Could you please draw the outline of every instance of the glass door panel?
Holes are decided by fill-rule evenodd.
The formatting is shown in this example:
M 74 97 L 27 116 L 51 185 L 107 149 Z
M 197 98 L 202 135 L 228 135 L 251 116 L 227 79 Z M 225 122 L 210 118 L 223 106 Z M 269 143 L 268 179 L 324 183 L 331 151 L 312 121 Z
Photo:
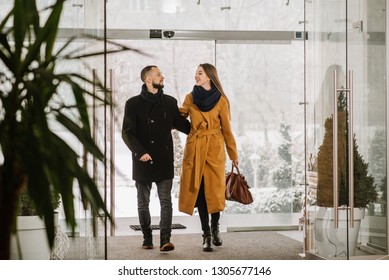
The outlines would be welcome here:
M 341 130 L 345 131 L 345 113 L 340 117 L 337 107 L 339 93 L 334 91 L 341 86 L 345 87 L 346 75 L 346 28 L 347 24 L 346 1 L 322 1 L 320 2 L 306 3 L 307 18 L 306 23 L 308 33 L 307 50 L 307 108 L 307 137 L 308 141 L 307 150 L 309 155 L 308 164 L 308 186 L 309 204 L 307 214 L 307 219 L 310 224 L 308 236 L 314 239 L 311 245 L 319 256 L 326 258 L 343 258 L 347 256 L 348 249 L 347 242 L 347 227 L 342 224 L 340 228 L 338 222 L 334 223 L 334 213 L 339 214 L 338 208 L 334 210 L 334 197 L 334 193 L 339 193 L 333 189 L 338 187 L 338 179 L 334 180 L 334 173 L 339 173 L 338 164 L 342 163 L 340 170 L 344 175 L 347 152 L 344 145 L 346 138 L 344 133 L 339 134 L 335 132 L 333 128 L 339 129 L 339 118 L 341 118 Z M 339 141 L 342 147 L 339 154 Z
M 103 35 L 101 31 L 104 27 L 104 3 L 102 2 L 91 5 L 89 1 L 79 0 L 70 2 L 65 5 L 62 27 L 67 28 L 74 28 L 80 38 L 78 47 L 86 53 L 104 50 L 104 43 L 83 38 L 83 31 L 87 28 L 97 31 L 92 33 L 103 39 Z M 80 259 L 106 259 L 106 240 L 107 230 L 106 217 L 89 209 L 84 209 L 81 201 L 78 201 L 79 209 L 78 221 L 79 227 L 79 234 L 78 239 Z M 92 135 L 100 149 L 105 155 L 109 163 L 110 156 L 107 150 L 106 142 L 107 136 L 103 128 L 107 119 L 103 103 L 92 98 L 87 98 L 89 109 L 90 121 L 92 129 Z M 83 147 L 80 147 L 80 157 L 82 158 L 84 165 L 98 186 L 100 194 L 105 201 L 107 209 L 109 210 L 110 205 L 104 192 L 108 186 L 106 182 L 109 180 L 109 165 L 97 160 L 90 155 L 85 153 Z M 104 81 L 104 72 L 106 68 L 104 61 L 104 57 L 101 55 L 81 60 L 83 68 L 80 70 L 92 80 L 98 80 L 109 88 L 109 83 Z M 95 85 L 90 91 L 101 96 L 102 89 Z
M 232 124 L 238 147 L 240 170 L 245 176 L 255 200 L 251 205 L 243 205 L 233 202 L 227 202 L 227 231 L 277 229 L 295 229 L 302 212 L 304 187 L 304 136 L 303 132 L 304 124 L 304 108 L 302 102 L 304 98 L 303 77 L 303 41 L 294 40 L 290 42 L 264 43 L 254 42 L 218 42 L 216 49 L 216 63 L 220 77 L 231 104 Z M 227 161 L 226 170 L 231 170 L 231 161 Z
M 113 80 L 113 72 L 108 63 L 108 58 L 113 54 L 95 56 L 91 59 L 87 59 L 88 66 L 92 71 L 93 79 L 97 82 L 99 82 L 108 90 L 104 96 L 106 103 L 95 99 L 90 102 L 90 112 L 93 117 L 92 125 L 94 138 L 101 150 L 105 156 L 104 162 L 99 161 L 94 158 L 89 159 L 88 166 L 93 173 L 94 179 L 98 184 L 100 193 L 113 220 L 115 219 L 114 202 L 111 201 L 110 193 L 114 188 L 113 180 L 114 180 L 113 168 L 114 159 L 113 150 L 114 144 L 112 132 L 112 124 L 114 120 L 112 103 L 115 92 Z M 105 50 L 110 51 L 112 47 L 105 36 L 105 28 L 107 28 L 108 16 L 107 18 L 108 8 L 107 0 L 98 2 L 82 0 L 80 4 L 85 10 L 85 17 L 83 23 L 83 27 L 99 38 L 96 42 L 87 44 L 86 52 L 101 52 Z M 89 245 L 87 253 L 96 259 L 107 258 L 108 249 L 108 236 L 112 235 L 114 229 L 111 225 L 111 221 L 101 213 L 95 213 L 87 210 L 85 214 L 88 222 L 86 226 L 86 230 L 87 241 Z M 93 92 L 97 95 L 101 96 L 103 89 L 95 85 Z
M 306 30 L 308 34 L 306 45 L 307 141 L 307 210 L 305 220 L 307 241 L 306 246 L 307 251 L 320 258 L 333 259 L 348 259 L 362 256 L 383 254 L 386 250 L 386 246 L 381 246 L 381 251 L 376 250 L 379 246 L 371 245 L 373 239 L 375 243 L 386 243 L 386 218 L 382 218 L 381 223 L 376 222 L 375 209 L 379 210 L 382 199 L 378 189 L 386 189 L 386 153 L 378 150 L 386 150 L 386 84 L 385 39 L 385 15 L 377 17 L 371 10 L 380 11 L 385 14 L 385 1 L 374 1 L 365 6 L 351 1 L 306 1 Z M 381 164 L 374 164 L 379 159 Z M 374 73 L 379 73 L 379 79 Z
M 366 206 L 358 235 L 359 254 L 366 254 L 381 255 L 387 253 L 387 218 L 386 207 L 387 182 L 386 172 L 387 168 L 386 149 L 387 126 L 386 117 L 387 112 L 386 99 L 386 38 L 386 2 L 381 0 L 365 1 L 366 5 L 361 5 L 348 0 L 348 61 L 349 69 L 353 70 L 354 76 L 353 90 L 354 102 L 354 113 L 353 130 L 358 148 L 358 152 L 367 165 L 367 172 L 371 177 L 373 187 L 377 192 L 377 196 L 370 199 L 371 195 L 365 193 L 358 197 L 358 191 L 362 193 L 363 189 L 358 187 L 357 178 L 365 171 L 360 168 L 354 169 L 355 185 L 355 204 L 363 197 L 370 198 L 362 203 Z

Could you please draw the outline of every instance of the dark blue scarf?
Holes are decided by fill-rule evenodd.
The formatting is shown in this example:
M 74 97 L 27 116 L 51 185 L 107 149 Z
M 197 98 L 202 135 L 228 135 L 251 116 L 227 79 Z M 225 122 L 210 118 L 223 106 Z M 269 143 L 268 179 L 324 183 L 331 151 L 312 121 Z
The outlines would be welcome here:
M 202 86 L 194 86 L 192 93 L 193 99 L 194 104 L 203 112 L 207 112 L 211 110 L 212 110 L 219 100 L 221 96 L 221 94 L 217 88 L 213 87 L 209 90 L 204 89 Z
M 158 92 L 155 94 L 148 92 L 147 88 L 145 84 L 143 84 L 141 93 L 140 94 L 142 98 L 148 102 L 152 103 L 156 103 L 161 99 L 163 92 L 163 90 L 162 89 L 158 89 Z

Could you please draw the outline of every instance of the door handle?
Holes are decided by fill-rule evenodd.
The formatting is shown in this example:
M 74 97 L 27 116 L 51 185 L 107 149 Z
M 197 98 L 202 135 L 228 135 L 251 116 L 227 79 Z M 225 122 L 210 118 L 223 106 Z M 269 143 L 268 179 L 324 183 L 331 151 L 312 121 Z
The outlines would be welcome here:
M 353 120 L 353 74 L 352 70 L 349 70 L 348 84 L 349 104 L 349 109 L 348 116 L 349 114 L 348 126 L 349 124 L 348 133 L 348 151 L 349 159 L 348 157 L 349 173 L 349 196 L 350 218 L 350 227 L 353 228 L 354 226 L 354 143 Z
M 353 135 L 353 74 L 352 70 L 349 70 L 348 81 L 348 87 L 346 88 L 343 87 L 339 88 L 337 86 L 337 72 L 335 69 L 333 72 L 333 95 L 334 99 L 333 114 L 333 192 L 334 214 L 334 227 L 337 228 L 339 227 L 339 214 L 338 179 L 338 127 L 337 104 L 337 97 L 339 92 L 344 92 L 348 93 L 349 102 L 348 123 L 348 161 L 349 169 L 348 167 L 349 179 L 349 196 L 350 218 L 350 227 L 353 228 L 354 226 L 354 168 L 353 149 L 354 151 Z

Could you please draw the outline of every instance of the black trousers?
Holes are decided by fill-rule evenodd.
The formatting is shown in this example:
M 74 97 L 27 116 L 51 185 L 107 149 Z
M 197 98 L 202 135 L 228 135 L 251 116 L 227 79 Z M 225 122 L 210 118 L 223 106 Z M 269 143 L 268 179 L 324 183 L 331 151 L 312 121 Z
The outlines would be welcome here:
M 202 230 L 204 234 L 210 234 L 209 216 L 207 207 L 207 203 L 205 198 L 204 187 L 204 180 L 202 179 L 196 203 L 198 210 L 201 223 Z M 211 224 L 214 226 L 218 225 L 219 223 L 220 216 L 220 212 L 216 212 L 211 214 Z
M 156 185 L 161 208 L 160 213 L 160 231 L 161 237 L 170 238 L 171 234 L 172 216 L 172 206 L 171 197 L 172 183 L 172 179 L 169 179 L 161 181 L 155 182 Z M 135 183 L 137 190 L 138 216 L 142 231 L 145 236 L 151 235 L 151 219 L 149 207 L 150 199 L 150 194 L 152 186 L 152 182 L 137 182 Z

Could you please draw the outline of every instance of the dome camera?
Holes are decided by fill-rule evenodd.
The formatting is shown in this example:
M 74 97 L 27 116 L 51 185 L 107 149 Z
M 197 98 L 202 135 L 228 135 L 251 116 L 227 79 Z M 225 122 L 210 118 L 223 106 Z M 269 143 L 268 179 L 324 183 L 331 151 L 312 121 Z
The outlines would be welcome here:
M 163 34 L 166 38 L 170 38 L 174 37 L 175 33 L 174 31 L 164 31 Z

